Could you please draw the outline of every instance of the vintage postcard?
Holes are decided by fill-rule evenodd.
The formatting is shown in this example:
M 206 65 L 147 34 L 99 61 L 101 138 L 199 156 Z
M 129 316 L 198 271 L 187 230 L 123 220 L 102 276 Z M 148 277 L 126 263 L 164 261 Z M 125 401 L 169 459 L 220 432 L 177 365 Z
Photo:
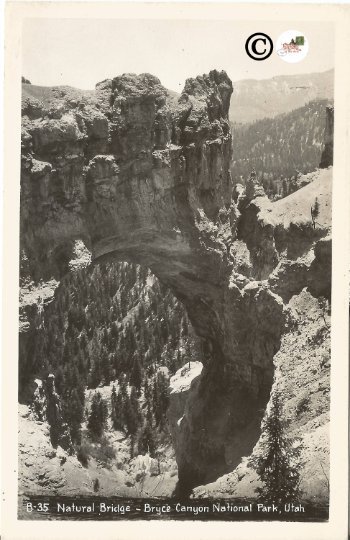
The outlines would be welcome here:
M 155 4 L 8 2 L 6 16 L 5 117 L 4 276 L 3 535 L 5 540 L 37 538 L 193 538 L 284 538 L 341 540 L 347 538 L 347 452 L 348 304 L 347 279 L 349 236 L 348 144 L 349 112 L 349 8 L 338 6 L 206 4 Z

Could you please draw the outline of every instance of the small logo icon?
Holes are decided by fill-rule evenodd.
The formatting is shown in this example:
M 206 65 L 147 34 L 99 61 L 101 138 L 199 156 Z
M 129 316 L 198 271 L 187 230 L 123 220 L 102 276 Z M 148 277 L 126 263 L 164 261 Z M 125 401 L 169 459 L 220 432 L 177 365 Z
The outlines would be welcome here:
M 266 60 L 272 54 L 273 50 L 273 43 L 271 38 L 267 34 L 260 32 L 258 32 L 251 35 L 246 41 L 245 45 L 245 49 L 249 57 L 255 60 L 259 61 Z
M 288 30 L 279 36 L 276 45 L 276 52 L 279 57 L 283 60 L 289 63 L 296 63 L 304 59 L 308 53 L 309 45 L 307 39 L 303 33 L 295 30 Z

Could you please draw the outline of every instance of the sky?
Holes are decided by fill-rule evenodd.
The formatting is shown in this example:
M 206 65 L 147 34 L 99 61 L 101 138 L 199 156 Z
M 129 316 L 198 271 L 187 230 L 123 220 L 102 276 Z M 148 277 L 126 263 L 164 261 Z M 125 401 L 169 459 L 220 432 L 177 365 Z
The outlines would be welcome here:
M 207 73 L 212 69 L 225 70 L 233 81 L 250 78 L 261 79 L 275 76 L 326 71 L 334 67 L 333 29 L 331 23 L 317 22 L 287 22 L 182 20 L 57 19 L 28 19 L 24 21 L 22 49 L 22 74 L 34 84 L 46 86 L 67 85 L 82 89 L 94 89 L 96 82 L 125 73 L 151 73 L 159 78 L 162 84 L 169 89 L 180 92 L 187 78 Z M 289 29 L 298 30 L 309 39 L 309 53 L 305 59 L 295 64 L 286 63 L 274 53 L 264 61 L 253 61 L 245 52 L 245 40 L 259 30 L 269 35 L 275 42 L 280 34 Z

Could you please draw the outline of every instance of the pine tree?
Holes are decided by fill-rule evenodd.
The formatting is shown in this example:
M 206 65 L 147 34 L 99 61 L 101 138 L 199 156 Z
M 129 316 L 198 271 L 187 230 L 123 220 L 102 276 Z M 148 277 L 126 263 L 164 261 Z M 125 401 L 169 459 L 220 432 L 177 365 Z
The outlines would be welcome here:
M 139 426 L 140 420 L 140 412 L 137 395 L 135 387 L 132 388 L 127 408 L 125 412 L 126 422 L 127 429 L 130 434 L 136 434 Z
M 96 478 L 93 483 L 93 489 L 96 494 L 99 491 L 100 487 L 100 483 L 98 478 Z
M 255 192 L 255 183 L 256 175 L 255 170 L 253 170 L 250 175 L 246 182 L 246 197 L 249 202 L 254 198 Z
M 319 215 L 320 207 L 317 197 L 316 196 L 315 202 L 313 207 L 311 207 L 311 215 L 313 227 L 315 230 L 316 224 L 316 220 Z
M 125 426 L 125 415 L 123 401 L 122 396 L 120 391 L 117 393 L 114 385 L 113 385 L 111 397 L 111 417 L 113 428 L 116 430 L 124 430 Z
M 62 395 L 64 390 L 65 385 L 64 374 L 63 370 L 61 366 L 59 366 L 55 374 L 55 382 L 56 390 L 58 394 Z
M 93 397 L 91 405 L 91 409 L 90 414 L 88 420 L 88 427 L 90 434 L 94 437 L 100 438 L 105 428 L 108 414 L 108 409 L 106 404 L 98 391 Z
M 184 354 L 186 359 L 187 362 L 188 360 L 188 364 L 189 370 L 191 367 L 191 357 L 192 355 L 191 348 L 189 340 L 187 340 L 185 344 L 184 350 Z
M 100 383 L 102 378 L 101 373 L 101 367 L 99 358 L 95 358 L 93 366 L 90 377 L 90 387 L 93 388 L 97 388 Z
M 100 362 L 101 368 L 103 374 L 104 382 L 105 385 L 109 385 L 111 378 L 111 369 L 108 354 L 106 347 L 103 347 L 101 354 L 101 358 Z
M 279 393 L 275 392 L 272 398 L 271 410 L 265 420 L 262 427 L 265 438 L 263 445 L 263 454 L 255 459 L 253 463 L 256 469 L 258 475 L 263 484 L 262 488 L 257 488 L 257 492 L 265 504 L 283 504 L 297 500 L 300 495 L 299 487 L 300 479 L 300 455 L 301 447 L 295 445 L 297 438 L 293 441 L 286 436 L 285 427 L 287 423 L 283 416 L 283 407 Z
M 64 399 L 64 405 L 65 419 L 69 425 L 72 442 L 79 445 L 81 442 L 81 422 L 83 421 L 84 413 L 84 401 L 82 401 L 78 391 L 76 388 L 73 388 L 69 396 Z
M 288 194 L 288 188 L 287 183 L 285 177 L 282 182 L 282 198 L 286 197 Z
M 132 434 L 130 436 L 130 459 L 133 459 L 135 452 L 135 436 L 136 435 Z
M 144 454 L 148 453 L 153 458 L 155 454 L 156 445 L 152 427 L 151 423 L 148 421 L 145 425 L 141 432 L 139 436 L 138 443 L 138 454 Z
M 113 427 L 114 427 L 116 419 L 117 419 L 117 408 L 116 410 L 117 397 L 115 385 L 113 384 L 112 388 L 111 397 L 111 418 Z
M 140 361 L 138 355 L 135 355 L 135 356 L 132 369 L 130 375 L 130 384 L 136 387 L 137 390 L 139 391 L 141 387 L 142 381 L 142 370 Z
M 153 407 L 155 420 L 157 426 L 160 425 L 162 426 L 165 422 L 166 416 L 166 412 L 168 407 L 169 399 L 169 381 L 167 377 L 161 372 L 159 372 L 156 377 L 154 382 L 153 395 Z

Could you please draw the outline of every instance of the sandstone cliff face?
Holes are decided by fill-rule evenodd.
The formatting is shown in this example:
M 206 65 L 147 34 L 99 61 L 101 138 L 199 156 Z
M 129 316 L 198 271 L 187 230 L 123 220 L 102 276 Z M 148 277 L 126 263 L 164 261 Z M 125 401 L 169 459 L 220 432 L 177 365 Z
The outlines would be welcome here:
M 173 98 L 152 75 L 125 75 L 97 84 L 95 92 L 80 92 L 65 88 L 46 91 L 30 86 L 23 98 L 23 114 L 21 200 L 21 247 L 32 280 L 59 278 L 68 270 L 75 240 L 81 240 L 92 251 L 93 259 L 113 258 L 145 264 L 184 303 L 196 332 L 203 338 L 203 372 L 188 395 L 182 420 L 176 434 L 176 446 L 180 486 L 185 493 L 195 485 L 214 480 L 237 465 L 242 456 L 250 453 L 259 436 L 259 424 L 269 396 L 273 379 L 273 360 L 290 317 L 283 300 L 292 293 L 279 284 L 293 264 L 301 265 L 296 291 L 314 284 L 310 265 L 314 264 L 314 275 L 320 275 L 317 260 L 328 263 L 327 248 L 314 246 L 329 233 L 329 220 L 312 227 L 308 212 L 301 209 L 302 221 L 292 209 L 270 204 L 266 197 L 258 197 L 239 210 L 232 196 L 230 169 L 232 146 L 228 115 L 232 84 L 224 72 L 213 71 L 208 75 L 188 80 L 180 97 Z M 314 190 L 304 196 L 307 205 L 314 202 Z
M 329 313 L 324 311 L 315 297 L 305 290 L 291 298 L 287 305 L 290 311 L 292 323 L 282 338 L 280 350 L 274 357 L 275 376 L 271 394 L 278 392 L 283 395 L 284 407 L 284 415 L 288 423 L 288 436 L 292 438 L 300 437 L 302 446 L 300 469 L 301 475 L 301 488 L 303 499 L 312 502 L 328 503 L 329 477 L 329 409 L 330 387 L 330 320 Z M 194 489 L 194 497 L 256 497 L 256 488 L 261 485 L 253 464 L 253 459 L 261 454 L 263 442 L 260 437 L 251 455 L 245 455 L 235 470 L 219 478 L 214 482 Z

